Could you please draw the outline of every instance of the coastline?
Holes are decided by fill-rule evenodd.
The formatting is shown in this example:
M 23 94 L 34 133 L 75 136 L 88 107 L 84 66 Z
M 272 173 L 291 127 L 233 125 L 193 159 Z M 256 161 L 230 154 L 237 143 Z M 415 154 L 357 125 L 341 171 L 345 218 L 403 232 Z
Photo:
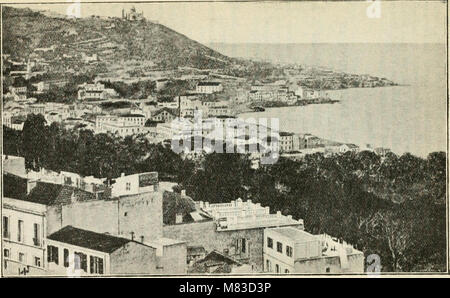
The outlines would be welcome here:
M 240 112 L 237 117 L 246 118 L 251 117 L 284 118 L 280 125 L 280 130 L 288 132 L 301 133 L 309 133 L 321 139 L 334 141 L 347 144 L 353 143 L 363 148 L 368 144 L 377 147 L 389 148 L 396 154 L 402 154 L 408 152 L 416 156 L 426 158 L 429 153 L 439 151 L 446 151 L 440 140 L 445 136 L 444 126 L 437 123 L 445 123 L 445 116 L 442 112 L 442 96 L 440 91 L 429 87 L 413 84 L 399 84 L 390 88 L 351 88 L 330 92 L 330 98 L 339 99 L 340 103 L 336 106 L 311 104 L 300 108 L 294 106 L 266 108 L 265 112 Z M 432 119 L 426 115 L 434 116 L 432 121 L 418 123 L 412 120 L 420 116 Z M 416 108 L 425 98 L 432 98 L 426 108 L 420 110 Z M 362 129 L 363 133 L 359 133 L 357 128 Z M 411 124 L 416 129 L 409 129 Z M 420 144 L 413 140 L 421 140 Z M 377 127 L 376 134 L 373 128 Z

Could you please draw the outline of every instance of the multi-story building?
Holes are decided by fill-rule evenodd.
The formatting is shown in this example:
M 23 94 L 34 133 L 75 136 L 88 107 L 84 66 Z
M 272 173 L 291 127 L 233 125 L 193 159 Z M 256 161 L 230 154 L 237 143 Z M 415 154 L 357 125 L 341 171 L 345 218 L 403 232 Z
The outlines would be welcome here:
M 294 133 L 284 132 L 279 132 L 279 136 L 280 138 L 279 143 L 279 147 L 281 152 L 289 152 L 294 150 Z
M 176 112 L 168 108 L 162 108 L 161 110 L 157 111 L 153 114 L 151 119 L 154 121 L 161 122 L 169 122 L 175 119 L 177 116 Z
M 9 198 L 6 192 L 2 203 L 2 240 L 3 272 L 7 275 L 41 275 L 45 273 L 46 251 L 45 245 L 46 225 L 46 206 L 42 204 Z M 26 188 L 26 180 L 19 178 L 15 178 L 19 180 L 16 185 L 21 184 Z
M 298 86 L 298 87 L 295 91 L 295 95 L 299 97 L 299 98 L 303 100 L 314 99 L 324 98 L 328 97 L 328 95 L 326 91 L 320 90 L 315 90 L 313 89 L 300 86 Z
M 45 115 L 46 108 L 45 105 L 41 104 L 34 104 L 32 105 L 28 105 L 27 108 L 27 112 L 31 114 L 40 114 Z
M 218 92 L 221 92 L 223 89 L 223 87 L 221 83 L 219 82 L 199 82 L 196 87 L 196 91 L 197 93 L 206 94 L 210 94 Z
M 303 229 L 303 220 L 295 220 L 290 216 L 284 216 L 279 212 L 271 215 L 268 207 L 262 207 L 260 204 L 249 201 L 244 202 L 240 199 L 229 203 L 215 204 L 210 204 L 202 201 L 196 203 L 196 208 L 189 213 L 189 217 L 194 219 L 186 222 L 180 222 L 176 224 L 168 224 L 163 226 L 163 236 L 186 241 L 188 246 L 192 246 L 203 247 L 208 253 L 216 250 L 224 254 L 232 257 L 238 261 L 252 266 L 254 272 L 263 272 L 263 233 L 265 228 L 270 227 L 274 227 L 291 226 L 299 229 Z
M 48 203 L 56 197 L 50 193 L 42 192 L 43 185 L 39 185 L 32 196 L 26 195 L 37 185 L 24 178 L 8 173 L 3 173 L 3 184 L 4 192 L 2 208 L 2 240 L 3 272 L 7 275 L 40 275 L 45 274 L 46 262 L 46 255 L 45 240 L 47 233 L 53 228 L 47 221 L 49 217 L 53 217 L 55 211 Z
M 2 207 L 3 235 L 3 265 L 7 275 L 29 274 L 42 275 L 49 271 L 47 241 L 47 237 L 68 226 L 100 234 L 107 234 L 120 238 L 128 239 L 127 243 L 136 241 L 153 248 L 157 264 L 157 273 L 166 274 L 186 273 L 187 246 L 186 242 L 162 237 L 162 192 L 158 191 L 158 182 L 157 173 L 145 173 L 127 176 L 123 175 L 113 181 L 112 186 L 107 188 L 93 188 L 88 191 L 71 186 L 29 180 L 4 172 L 4 199 Z M 138 253 L 134 254 L 134 248 L 137 253 L 140 249 L 133 244 L 123 250 L 118 249 L 120 254 L 130 254 L 123 259 L 132 258 L 132 262 L 124 265 L 122 272 L 133 272 L 134 268 L 141 268 L 136 263 L 143 262 Z M 80 244 L 53 238 L 52 240 L 59 241 L 59 247 L 74 245 L 73 252 L 79 252 L 87 248 Z M 105 272 L 119 272 L 105 266 Z M 114 251 L 109 256 L 103 255 L 105 261 L 113 257 Z M 92 255 L 99 257 L 98 251 L 91 251 Z
M 84 84 L 77 86 L 79 87 L 78 94 L 78 99 L 81 100 L 102 100 L 107 99 L 108 95 L 113 97 L 117 95 L 117 94 L 114 89 L 106 88 L 105 88 L 104 84 L 98 83 L 91 84 L 85 83 Z
M 104 132 L 108 133 L 117 134 L 123 137 L 142 133 L 146 133 L 145 120 L 146 122 L 145 116 L 141 114 L 124 114 L 122 115 L 100 115 L 96 117 L 95 128 L 97 132 Z
M 104 275 L 131 274 L 154 274 L 162 272 L 158 268 L 158 259 L 156 255 L 156 248 L 128 239 L 81 229 L 70 226 L 66 226 L 60 230 L 55 232 L 48 236 L 47 241 L 48 274 L 62 276 Z
M 264 230 L 264 271 L 269 272 L 286 274 L 293 273 L 318 274 L 335 273 L 360 273 L 364 272 L 364 257 L 363 253 L 344 241 L 340 241 L 325 234 L 317 235 L 313 235 L 305 231 L 290 227 L 281 227 L 277 228 L 269 228 Z
M 208 117 L 225 116 L 232 116 L 232 112 L 230 108 L 227 106 L 209 106 L 207 110 L 207 115 Z
M 319 147 L 321 144 L 321 139 L 315 136 L 308 133 L 304 134 L 299 135 L 299 149 L 310 149 Z

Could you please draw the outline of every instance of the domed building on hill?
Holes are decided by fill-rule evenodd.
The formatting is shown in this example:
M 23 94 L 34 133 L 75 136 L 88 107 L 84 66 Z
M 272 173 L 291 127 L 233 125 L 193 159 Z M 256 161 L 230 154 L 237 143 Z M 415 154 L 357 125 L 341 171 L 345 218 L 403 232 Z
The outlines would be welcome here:
M 135 7 L 133 6 L 130 10 L 130 11 L 126 13 L 124 9 L 122 9 L 122 19 L 130 21 L 137 21 L 145 19 L 143 13 L 144 12 L 137 12 Z

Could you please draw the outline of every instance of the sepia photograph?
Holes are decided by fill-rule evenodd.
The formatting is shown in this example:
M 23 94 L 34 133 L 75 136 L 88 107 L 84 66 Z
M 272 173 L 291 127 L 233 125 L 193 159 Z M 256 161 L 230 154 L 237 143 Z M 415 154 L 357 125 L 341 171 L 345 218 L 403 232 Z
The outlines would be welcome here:
M 343 277 L 448 276 L 448 102 L 447 1 L 156 1 L 123 2 L 53 1 L 5 2 L 1 4 L 2 164 L 1 197 L 1 277 L 183 277 L 176 291 L 212 294 L 220 288 L 202 288 L 192 277 Z M 268 292 L 270 284 L 225 284 L 220 292 Z

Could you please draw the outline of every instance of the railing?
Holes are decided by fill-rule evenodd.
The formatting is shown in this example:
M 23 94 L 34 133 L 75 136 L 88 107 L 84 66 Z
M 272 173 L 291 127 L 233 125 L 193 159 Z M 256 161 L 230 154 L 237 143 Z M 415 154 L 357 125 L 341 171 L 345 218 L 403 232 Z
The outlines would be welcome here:
M 303 220 L 298 220 L 298 221 L 291 219 L 287 217 L 276 217 L 276 213 L 274 218 L 274 216 L 262 218 L 258 220 L 254 220 L 253 218 L 245 219 L 239 219 L 233 222 L 228 221 L 224 221 L 220 223 L 217 227 L 218 231 L 224 230 L 243 229 L 260 227 L 284 225 L 295 225 L 293 224 L 303 225 Z

